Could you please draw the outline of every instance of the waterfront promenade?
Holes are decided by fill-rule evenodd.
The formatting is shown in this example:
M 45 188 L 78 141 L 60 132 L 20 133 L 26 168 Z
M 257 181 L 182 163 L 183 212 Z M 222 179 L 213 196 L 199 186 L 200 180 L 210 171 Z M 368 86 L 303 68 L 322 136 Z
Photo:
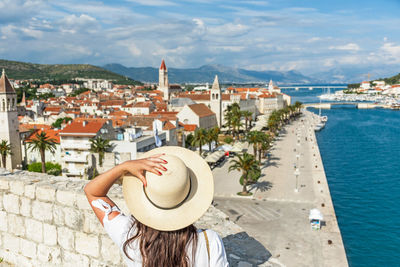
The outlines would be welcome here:
M 263 162 L 262 178 L 250 190 L 255 194 L 250 198 L 237 197 L 236 193 L 242 189 L 238 182 L 240 173 L 236 172 L 228 173 L 229 161 L 222 166 L 213 170 L 215 177 L 215 204 L 253 237 L 261 243 L 272 255 L 265 266 L 348 266 L 347 261 L 328 186 L 313 129 L 313 116 L 311 112 L 305 111 L 305 115 L 296 121 L 287 126 L 274 143 L 271 149 L 269 158 Z M 325 224 L 320 231 L 311 230 L 308 218 L 309 210 L 317 207 L 324 216 Z M 296 187 L 295 164 L 300 171 L 296 193 Z M 252 152 L 251 146 L 248 152 Z

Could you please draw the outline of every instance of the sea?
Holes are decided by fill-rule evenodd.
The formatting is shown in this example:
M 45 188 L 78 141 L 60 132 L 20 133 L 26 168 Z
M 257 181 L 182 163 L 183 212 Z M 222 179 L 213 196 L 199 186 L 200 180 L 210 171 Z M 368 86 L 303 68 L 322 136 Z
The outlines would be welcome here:
M 350 267 L 379 266 L 400 266 L 400 111 L 381 109 L 358 109 L 353 106 L 335 106 L 329 110 L 322 110 L 322 115 L 328 115 L 328 121 L 325 128 L 316 134 L 335 210 L 342 236 L 348 260 Z M 301 89 L 297 91 L 289 89 L 281 91 L 292 96 L 292 101 L 300 101 L 304 103 L 319 102 L 317 95 L 327 92 L 327 89 Z M 309 109 L 318 114 L 318 110 Z

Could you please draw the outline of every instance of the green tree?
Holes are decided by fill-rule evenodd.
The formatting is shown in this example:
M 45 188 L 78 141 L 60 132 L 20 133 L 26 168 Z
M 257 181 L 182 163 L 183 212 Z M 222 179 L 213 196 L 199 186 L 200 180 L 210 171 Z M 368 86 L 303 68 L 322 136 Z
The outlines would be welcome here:
M 206 142 L 207 144 L 207 131 L 203 128 L 199 128 L 195 130 L 193 141 L 193 146 L 199 146 L 199 153 L 201 156 L 202 152 L 202 147 Z
M 68 117 L 63 117 L 65 118 L 58 118 L 52 125 L 53 128 L 61 128 L 62 124 L 65 123 L 69 123 L 67 122 L 72 121 L 72 118 Z
M 43 131 L 41 131 L 40 134 L 36 132 L 34 137 L 30 139 L 28 143 L 28 147 L 31 151 L 35 151 L 39 152 L 41 157 L 42 173 L 46 173 L 46 169 L 45 154 L 46 151 L 49 151 L 54 154 L 56 150 L 56 145 L 57 143 L 55 139 L 51 138 Z
M 249 111 L 242 111 L 242 115 L 245 119 L 245 130 L 247 133 L 248 129 L 248 123 L 251 121 L 253 113 Z
M 12 149 L 11 144 L 9 144 L 7 140 L 1 140 L 0 145 L 0 151 L 2 163 L 3 168 L 6 168 L 6 162 L 7 156 L 12 154 L 11 149 Z
M 103 164 L 104 154 L 105 152 L 112 147 L 110 143 L 110 140 L 104 139 L 102 137 L 98 136 L 94 138 L 92 138 L 89 140 L 91 144 L 90 151 L 94 153 L 98 153 L 99 155 L 99 164 L 101 168 Z
M 193 143 L 194 135 L 191 133 L 187 135 L 185 141 L 185 146 L 186 148 L 190 148 L 191 147 Z
M 270 145 L 271 139 L 269 135 L 265 133 L 260 133 L 260 139 L 258 145 L 258 160 L 261 164 L 261 159 L 262 159 L 265 152 L 266 151 L 270 148 Z
M 242 154 L 238 154 L 235 159 L 231 161 L 231 165 L 229 167 L 229 172 L 233 170 L 241 171 L 243 173 L 242 174 L 241 178 L 243 182 L 243 186 L 242 190 L 241 195 L 249 195 L 249 193 L 247 190 L 247 185 L 249 181 L 250 177 L 250 173 L 254 172 L 259 169 L 258 163 L 254 156 L 245 152 Z
M 251 131 L 247 133 L 246 140 L 248 143 L 253 145 L 253 150 L 254 158 L 257 158 L 257 150 L 258 144 L 261 140 L 261 137 L 263 133 L 259 131 Z

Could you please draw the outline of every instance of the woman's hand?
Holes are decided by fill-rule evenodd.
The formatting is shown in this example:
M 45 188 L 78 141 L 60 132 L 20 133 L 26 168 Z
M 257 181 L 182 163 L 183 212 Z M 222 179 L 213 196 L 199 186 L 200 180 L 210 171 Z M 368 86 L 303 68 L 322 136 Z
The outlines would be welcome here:
M 160 157 L 165 154 L 157 154 L 144 159 L 134 160 L 127 161 L 121 164 L 124 171 L 129 173 L 135 176 L 142 181 L 142 182 L 145 187 L 147 186 L 147 182 L 145 176 L 146 171 L 148 171 L 160 176 L 162 175 L 161 171 L 166 171 L 167 169 L 161 164 L 165 164 L 168 162 L 161 158 Z

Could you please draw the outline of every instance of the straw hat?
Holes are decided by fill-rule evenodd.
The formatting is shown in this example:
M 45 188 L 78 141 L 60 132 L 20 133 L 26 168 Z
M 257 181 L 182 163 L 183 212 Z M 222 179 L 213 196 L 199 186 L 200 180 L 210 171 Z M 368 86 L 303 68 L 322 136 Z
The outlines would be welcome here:
M 127 205 L 132 215 L 140 222 L 152 228 L 163 231 L 172 231 L 184 228 L 199 219 L 207 210 L 212 202 L 214 190 L 213 177 L 212 173 L 208 165 L 202 157 L 196 153 L 185 148 L 174 146 L 166 146 L 151 150 L 143 155 L 143 159 L 157 154 L 166 153 L 160 157 L 169 163 L 163 165 L 168 169 L 159 176 L 146 171 L 147 187 L 144 188 L 142 182 L 137 178 L 133 176 L 123 176 L 123 194 Z

